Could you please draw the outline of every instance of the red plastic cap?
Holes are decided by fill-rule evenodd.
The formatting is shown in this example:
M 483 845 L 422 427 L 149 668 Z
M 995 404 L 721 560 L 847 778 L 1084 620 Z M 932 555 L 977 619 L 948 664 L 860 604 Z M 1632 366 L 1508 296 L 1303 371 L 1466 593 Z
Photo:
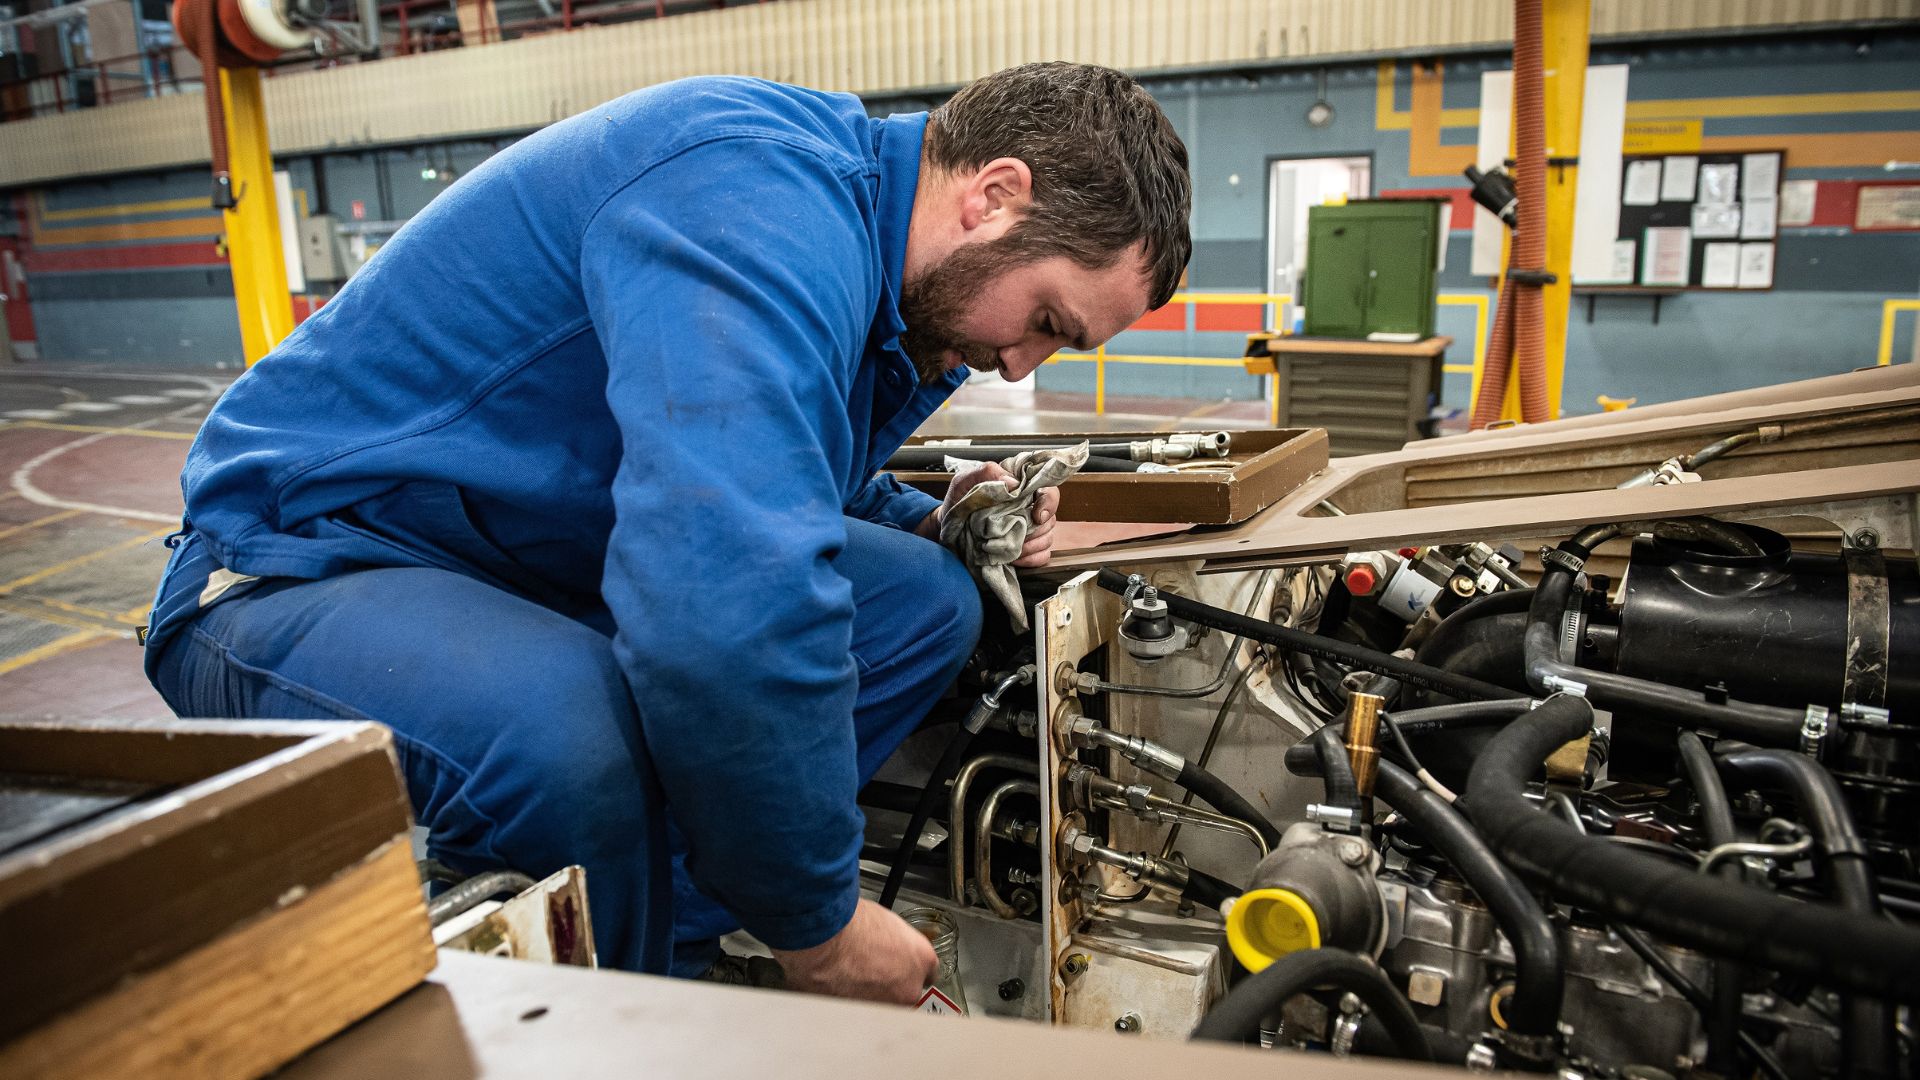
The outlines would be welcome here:
M 1352 566 L 1348 569 L 1345 579 L 1346 586 L 1350 594 L 1356 596 L 1370 595 L 1378 584 L 1378 574 L 1371 565 L 1360 563 Z

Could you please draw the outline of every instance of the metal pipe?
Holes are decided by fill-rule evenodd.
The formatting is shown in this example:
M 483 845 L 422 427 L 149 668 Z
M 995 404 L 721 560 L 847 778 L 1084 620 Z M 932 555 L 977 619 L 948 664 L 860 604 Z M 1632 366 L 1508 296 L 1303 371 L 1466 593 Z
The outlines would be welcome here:
M 1187 806 L 1154 797 L 1155 804 L 1148 810 L 1137 809 L 1123 797 L 1103 795 L 1093 800 L 1096 807 L 1128 813 L 1150 823 L 1169 823 L 1241 835 L 1255 845 L 1262 857 L 1269 853 L 1268 845 L 1255 828 L 1239 819 L 1214 813 L 1198 807 Z
M 1039 765 L 1036 761 L 1005 753 L 989 753 L 969 760 L 957 773 L 950 791 L 948 814 L 950 837 L 949 863 L 951 896 L 956 903 L 964 903 L 966 870 L 964 850 L 966 799 L 971 785 L 980 772 L 988 768 L 998 768 L 1014 772 L 1024 772 L 1037 775 Z
M 1041 791 L 1034 780 L 1014 779 L 1003 783 L 990 792 L 975 823 L 975 872 L 979 893 L 993 912 L 1002 919 L 1020 918 L 1021 913 L 999 896 L 991 877 L 991 825 L 1003 798 L 1011 794 L 1027 794 L 1039 800 Z
M 1380 712 L 1385 704 L 1385 697 L 1367 692 L 1355 692 L 1350 697 L 1350 711 L 1345 731 L 1345 745 L 1359 793 L 1363 798 L 1371 797 L 1380 753 L 1376 744 Z
M 503 893 L 517 894 L 536 885 L 534 879 L 525 874 L 513 871 L 497 870 L 479 874 L 453 886 L 428 903 L 428 912 L 431 925 L 437 927 L 496 895 Z

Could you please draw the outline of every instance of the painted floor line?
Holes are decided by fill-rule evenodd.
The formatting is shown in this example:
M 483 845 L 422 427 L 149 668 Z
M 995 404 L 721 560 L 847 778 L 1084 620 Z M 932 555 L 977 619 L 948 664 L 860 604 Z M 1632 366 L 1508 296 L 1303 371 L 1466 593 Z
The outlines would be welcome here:
M 68 414 L 56 409 L 20 409 L 6 412 L 0 415 L 8 419 L 32 421 L 52 421 L 65 419 Z
M 109 438 L 127 429 L 115 429 L 111 432 L 98 432 L 49 449 L 19 466 L 10 476 L 10 487 L 29 502 L 61 509 L 72 509 L 135 520 L 173 524 L 179 522 L 180 514 L 169 514 L 58 498 L 33 485 L 31 477 L 35 469 L 67 453 Z M 147 430 L 160 423 L 176 419 L 201 407 L 195 402 L 158 417 L 129 426 L 133 429 Z
M 137 547 L 166 535 L 171 529 L 156 530 L 128 538 L 104 548 L 63 560 L 12 580 L 0 584 L 0 594 L 12 593 L 22 587 L 36 583 L 111 555 Z
M 111 402 L 89 401 L 74 401 L 62 406 L 62 409 L 72 412 L 81 413 L 102 413 L 120 411 L 124 406 Z
M 181 440 L 191 440 L 196 437 L 197 432 L 168 431 L 130 427 L 120 427 L 49 422 L 36 420 L 19 421 L 14 427 L 118 435 Z
M 166 396 L 138 394 L 115 396 L 110 401 L 123 405 L 146 406 L 172 403 L 172 399 Z
M 89 629 L 125 638 L 134 637 L 134 631 L 106 613 L 95 612 L 90 609 L 72 611 L 38 597 L 0 594 L 0 612 L 67 629 Z
M 78 516 L 83 512 L 76 510 L 64 510 L 0 530 L 0 541 L 18 534 Z
M 168 372 L 139 373 L 122 371 L 92 371 L 76 368 L 47 368 L 32 370 L 14 370 L 0 373 L 0 378 L 104 379 L 126 381 L 155 382 L 184 382 L 193 384 L 216 395 L 224 391 L 228 382 L 205 376 Z M 165 391 L 172 396 L 182 396 L 174 391 Z M 202 393 L 196 393 L 197 397 L 208 396 Z
M 89 629 L 67 635 L 0 662 L 0 675 L 4 675 L 36 663 L 74 650 L 96 640 L 115 636 L 106 631 Z

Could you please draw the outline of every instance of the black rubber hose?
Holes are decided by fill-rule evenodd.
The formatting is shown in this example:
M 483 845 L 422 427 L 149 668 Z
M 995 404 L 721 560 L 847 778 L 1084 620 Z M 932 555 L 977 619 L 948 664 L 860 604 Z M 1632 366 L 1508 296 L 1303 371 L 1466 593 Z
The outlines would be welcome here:
M 1709 1009 L 1703 1010 L 1708 1036 L 1708 1070 L 1728 1077 L 1737 1071 L 1737 1040 L 1742 1009 L 1742 991 L 1745 977 L 1743 968 L 1732 960 L 1716 959 L 1713 971 L 1713 993 Z M 1709 751 L 1696 733 L 1682 730 L 1677 738 L 1681 765 L 1700 810 L 1703 828 L 1710 846 L 1717 846 L 1737 840 L 1730 804 Z M 1739 881 L 1738 863 L 1731 860 L 1721 872 L 1721 877 Z
M 1400 813 L 1453 866 L 1489 910 L 1514 950 L 1516 969 L 1514 998 L 1504 1011 L 1510 1029 L 1524 1035 L 1549 1035 L 1555 1033 L 1561 1010 L 1565 972 L 1560 940 L 1545 910 L 1514 873 L 1505 867 L 1471 826 L 1451 806 L 1394 763 L 1381 760 L 1376 780 L 1375 796 Z
M 1204 872 L 1189 868 L 1187 885 L 1180 894 L 1182 899 L 1203 906 L 1218 910 L 1229 901 L 1241 895 L 1246 890 Z
M 1270 644 L 1283 649 L 1395 677 L 1407 685 L 1416 685 L 1460 698 L 1480 699 L 1515 698 L 1524 694 L 1478 680 L 1459 677 L 1449 672 L 1351 643 L 1241 615 L 1162 590 L 1159 594 L 1173 616 Z M 1124 594 L 1129 586 L 1127 577 L 1111 569 L 1100 570 L 1097 583 L 1112 592 Z
M 1498 734 L 1472 770 L 1467 795 L 1469 817 L 1501 859 L 1528 881 L 1610 920 L 1642 927 L 1683 946 L 1757 967 L 1800 975 L 1840 990 L 1906 1000 L 1920 999 L 1920 931 L 1890 922 L 1857 917 L 1831 906 L 1805 903 L 1702 875 L 1600 838 L 1583 836 L 1555 816 L 1543 812 L 1523 796 L 1526 785 L 1552 751 L 1590 731 L 1593 711 L 1583 699 L 1559 694 Z
M 1323 778 L 1326 804 L 1359 810 L 1361 798 L 1349 755 L 1337 729 L 1330 724 L 1319 729 L 1303 743 L 1311 752 L 1315 767 L 1314 772 Z
M 1417 650 L 1416 660 L 1435 664 L 1481 632 L 1482 621 L 1494 616 L 1526 613 L 1531 606 L 1533 589 L 1517 589 L 1495 593 L 1472 600 L 1455 611 L 1438 624 Z
M 1191 1036 L 1196 1040 L 1248 1043 L 1256 1041 L 1262 1023 L 1291 997 L 1324 986 L 1355 994 L 1385 1027 L 1398 1054 L 1407 1060 L 1433 1062 L 1431 1049 L 1409 1003 L 1373 962 L 1353 952 L 1330 948 L 1317 948 L 1289 953 L 1238 984 L 1208 1012 Z
M 1585 696 L 1600 706 L 1629 714 L 1714 730 L 1743 740 L 1768 745 L 1797 745 L 1805 718 L 1803 711 L 1731 701 L 1716 705 L 1695 692 L 1614 673 L 1569 665 L 1558 660 L 1560 624 L 1571 595 L 1575 572 L 1565 566 L 1549 560 L 1536 590 L 1525 635 L 1526 672 L 1530 686 L 1542 694 L 1552 693 L 1555 682 L 1574 682 L 1585 686 Z M 1584 561 L 1592 552 L 1578 537 L 1560 544 L 1558 550 Z
M 1741 749 L 1721 754 L 1718 761 L 1731 772 L 1757 784 L 1790 790 L 1803 818 L 1824 849 L 1834 892 L 1842 909 L 1873 919 L 1882 917 L 1874 872 L 1836 781 L 1828 771 L 1804 755 L 1777 750 Z M 1851 1077 L 1891 1077 L 1898 1064 L 1892 1011 L 1882 1002 L 1851 997 L 1842 1002 L 1842 1058 Z
M 1265 815 L 1248 800 L 1209 771 L 1190 760 L 1184 760 L 1180 773 L 1175 782 L 1223 814 L 1246 822 L 1258 831 L 1271 849 L 1279 845 L 1281 832 Z
M 1525 699 L 1463 702 L 1392 711 L 1392 715 L 1402 734 L 1411 737 L 1468 727 L 1497 726 L 1502 725 L 1530 711 L 1532 703 Z

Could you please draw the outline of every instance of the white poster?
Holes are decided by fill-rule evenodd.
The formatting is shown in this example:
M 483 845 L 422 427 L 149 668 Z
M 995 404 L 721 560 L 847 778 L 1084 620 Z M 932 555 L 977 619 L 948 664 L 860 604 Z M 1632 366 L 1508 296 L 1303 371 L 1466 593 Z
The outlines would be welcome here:
M 1779 185 L 1781 154 L 1777 153 L 1744 154 L 1742 160 L 1743 167 L 1742 196 L 1745 202 L 1775 197 Z
M 1738 287 L 1744 289 L 1764 289 L 1771 288 L 1773 281 L 1774 244 L 1768 243 L 1745 243 L 1740 245 L 1740 261 L 1738 277 Z
M 1694 202 L 1699 160 L 1697 156 L 1688 155 L 1683 156 L 1669 156 L 1664 159 L 1664 169 L 1660 197 L 1662 201 Z
M 1481 74 L 1480 91 L 1480 123 L 1477 140 L 1476 163 L 1481 170 L 1490 171 L 1501 164 L 1507 155 L 1511 131 L 1512 71 L 1486 71 Z M 1476 276 L 1489 277 L 1499 273 L 1506 226 L 1490 212 L 1475 204 L 1470 273 Z
M 1724 205 L 1695 204 L 1692 208 L 1691 221 L 1693 237 L 1703 239 L 1731 239 L 1740 236 L 1742 212 L 1740 204 Z
M 1649 286 L 1684 286 L 1688 284 L 1691 252 L 1691 229 L 1684 227 L 1658 227 L 1646 229 L 1640 283 Z
M 1740 238 L 1745 239 L 1771 239 L 1775 236 L 1776 228 L 1777 204 L 1772 198 L 1751 200 L 1746 203 L 1740 227 Z
M 1640 160 L 1627 163 L 1625 174 L 1623 204 L 1633 206 L 1651 206 L 1659 202 L 1661 183 L 1661 162 L 1657 160 Z
M 1625 65 L 1594 65 L 1587 67 L 1579 152 L 1580 163 L 1575 201 L 1570 272 L 1574 284 L 1597 283 L 1630 284 L 1634 278 L 1631 257 L 1623 274 L 1614 269 L 1614 245 L 1620 231 L 1623 144 L 1629 68 Z
M 1738 243 L 1726 242 L 1705 244 L 1701 281 L 1702 286 L 1710 288 L 1732 288 L 1737 286 L 1740 262 L 1740 247 Z
M 1699 172 L 1699 186 L 1697 202 L 1709 205 L 1728 205 L 1738 201 L 1738 179 L 1740 166 L 1734 164 L 1707 164 L 1701 166 Z
M 1803 226 L 1810 225 L 1813 221 L 1817 196 L 1818 182 L 1813 180 L 1793 180 L 1783 182 L 1780 191 L 1780 201 L 1777 224 L 1782 227 Z
M 1628 239 L 1614 241 L 1611 252 L 1611 264 L 1606 283 L 1623 284 L 1631 284 L 1635 277 L 1636 241 Z

